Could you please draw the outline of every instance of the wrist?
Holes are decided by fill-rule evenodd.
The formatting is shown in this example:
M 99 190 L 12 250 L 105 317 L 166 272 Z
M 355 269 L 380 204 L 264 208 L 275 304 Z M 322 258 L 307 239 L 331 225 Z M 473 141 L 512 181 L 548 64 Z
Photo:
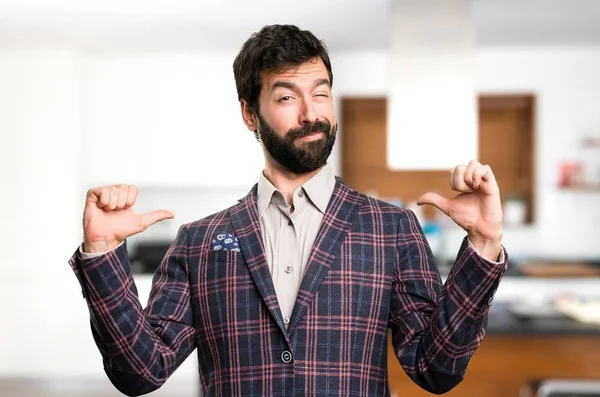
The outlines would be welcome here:
M 473 246 L 481 256 L 493 262 L 497 262 L 500 257 L 500 254 L 502 250 L 502 241 L 501 237 L 491 239 L 485 238 L 478 236 L 474 236 L 468 235 L 469 240 Z
M 105 241 L 87 241 L 84 239 L 82 251 L 86 253 L 102 253 L 107 252 L 112 250 L 120 244 L 117 240 Z

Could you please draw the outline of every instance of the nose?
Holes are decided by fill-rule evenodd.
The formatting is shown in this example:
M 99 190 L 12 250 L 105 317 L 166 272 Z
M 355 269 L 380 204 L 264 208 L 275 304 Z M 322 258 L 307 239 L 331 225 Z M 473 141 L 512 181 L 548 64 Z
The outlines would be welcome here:
M 302 103 L 302 108 L 300 114 L 300 124 L 309 124 L 314 123 L 317 119 L 317 113 L 314 107 L 314 105 L 311 99 L 305 99 Z

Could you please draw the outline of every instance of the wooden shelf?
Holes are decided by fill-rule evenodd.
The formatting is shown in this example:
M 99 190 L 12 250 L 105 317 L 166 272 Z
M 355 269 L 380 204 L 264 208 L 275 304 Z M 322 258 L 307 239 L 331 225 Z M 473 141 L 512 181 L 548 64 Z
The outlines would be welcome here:
M 447 393 L 448 397 L 474 397 L 519 396 L 522 388 L 534 380 L 561 377 L 575 379 L 597 379 L 600 375 L 600 355 L 596 354 L 600 346 L 600 336 L 592 334 L 586 335 L 574 333 L 539 334 L 538 333 L 499 334 L 488 333 L 470 361 L 463 381 L 454 389 Z M 399 396 L 424 397 L 432 395 L 417 386 L 404 372 L 398 362 L 391 340 L 388 346 L 388 368 L 390 388 L 392 392 Z M 522 326 L 527 330 L 527 322 Z

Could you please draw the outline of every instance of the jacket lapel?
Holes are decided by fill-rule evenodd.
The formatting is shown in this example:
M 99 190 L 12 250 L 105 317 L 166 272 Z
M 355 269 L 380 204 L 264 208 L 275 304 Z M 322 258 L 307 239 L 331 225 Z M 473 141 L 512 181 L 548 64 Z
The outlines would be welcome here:
M 286 333 L 281 312 L 268 264 L 261 232 L 261 228 L 258 215 L 257 202 L 257 185 L 255 185 L 248 195 L 242 199 L 231 209 L 231 220 L 241 250 L 257 289 L 263 300 L 282 331 Z
M 296 301 L 287 332 L 291 334 L 309 307 L 317 291 L 327 274 L 334 260 L 339 254 L 343 243 L 352 225 L 353 218 L 358 214 L 358 210 L 363 202 L 363 196 L 358 192 L 346 186 L 340 178 L 336 176 L 336 185 L 324 216 L 307 264 L 306 269 Z

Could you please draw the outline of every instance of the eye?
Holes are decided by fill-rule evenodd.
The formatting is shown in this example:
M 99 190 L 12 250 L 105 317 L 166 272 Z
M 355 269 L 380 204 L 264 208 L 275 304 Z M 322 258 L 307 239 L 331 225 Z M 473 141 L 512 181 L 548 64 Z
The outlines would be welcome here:
M 292 97 L 290 96 L 285 96 L 281 98 L 280 97 L 279 101 L 282 102 L 288 101 L 292 99 Z
M 329 94 L 324 92 L 321 92 L 316 94 L 315 93 L 314 98 L 315 98 L 320 101 L 323 100 L 323 101 L 328 99 L 329 98 Z

